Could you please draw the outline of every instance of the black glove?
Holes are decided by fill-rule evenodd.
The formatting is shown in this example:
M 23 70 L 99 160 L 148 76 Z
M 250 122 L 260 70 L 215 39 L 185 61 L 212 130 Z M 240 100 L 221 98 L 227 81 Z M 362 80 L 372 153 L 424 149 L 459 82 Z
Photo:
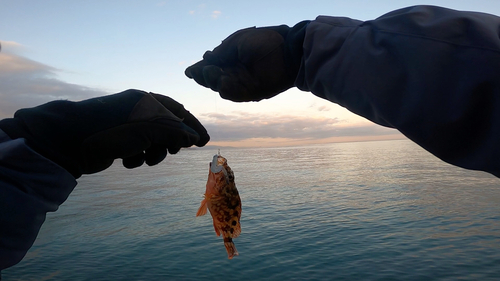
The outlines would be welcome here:
M 302 44 L 304 39 L 306 26 L 310 21 L 303 21 L 291 28 L 285 25 L 259 28 L 250 28 L 239 30 L 231 35 L 212 51 L 207 51 L 204 55 L 202 60 L 186 69 L 185 74 L 201 85 L 218 92 L 222 98 L 238 102 L 245 101 L 258 101 L 262 99 L 270 98 L 294 86 L 295 80 L 299 70 L 302 58 Z
M 117 94 L 77 102 L 65 101 L 54 101 L 34 108 L 22 109 L 16 112 L 13 118 L 0 121 L 0 128 L 12 138 L 25 138 L 32 149 L 66 169 L 76 178 L 84 174 L 96 173 L 109 167 L 115 159 L 122 158 L 124 166 L 128 168 L 138 167 L 145 162 L 149 165 L 156 165 L 165 158 L 168 152 L 175 155 L 181 147 L 204 146 L 209 140 L 209 135 L 201 123 L 180 104 L 169 97 L 137 90 L 128 90 Z

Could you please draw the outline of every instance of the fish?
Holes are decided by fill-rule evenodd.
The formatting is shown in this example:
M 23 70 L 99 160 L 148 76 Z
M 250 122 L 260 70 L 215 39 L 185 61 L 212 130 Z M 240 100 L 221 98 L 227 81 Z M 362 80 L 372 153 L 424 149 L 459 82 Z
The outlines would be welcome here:
M 237 189 L 235 183 L 234 173 L 228 165 L 227 159 L 216 153 L 209 165 L 209 171 L 205 194 L 200 206 L 195 217 L 206 215 L 208 209 L 213 220 L 213 225 L 217 236 L 222 235 L 225 247 L 228 255 L 228 260 L 239 254 L 232 239 L 239 237 L 241 230 L 241 226 L 240 221 L 242 210 L 241 200 Z

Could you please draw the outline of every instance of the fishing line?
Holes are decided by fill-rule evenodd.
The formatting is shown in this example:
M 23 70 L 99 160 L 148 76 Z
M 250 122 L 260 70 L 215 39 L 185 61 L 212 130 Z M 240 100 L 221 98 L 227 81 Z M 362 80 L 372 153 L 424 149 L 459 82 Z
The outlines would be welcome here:
M 214 122 L 213 126 L 214 128 L 214 140 L 217 141 L 219 136 L 218 115 L 218 108 L 217 101 L 219 96 L 218 93 L 215 92 L 213 93 L 214 97 L 214 103 L 215 113 L 213 114 Z M 219 148 L 218 155 L 220 155 L 220 150 Z

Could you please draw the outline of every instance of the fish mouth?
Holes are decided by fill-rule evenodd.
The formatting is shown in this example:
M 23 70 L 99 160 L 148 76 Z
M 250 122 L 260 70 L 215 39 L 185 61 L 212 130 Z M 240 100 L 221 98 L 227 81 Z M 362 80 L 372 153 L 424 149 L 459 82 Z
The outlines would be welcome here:
M 213 158 L 212 162 L 210 162 L 210 171 L 215 174 L 221 172 L 223 170 L 223 166 L 218 165 L 218 155 L 214 155 Z
M 219 155 L 214 155 L 212 162 L 210 162 L 210 167 L 209 171 L 215 175 L 222 176 L 225 178 L 226 183 L 229 183 L 229 180 L 227 172 L 223 165 L 219 165 L 218 163 L 218 159 Z M 221 172 L 223 172 L 222 174 L 218 174 Z

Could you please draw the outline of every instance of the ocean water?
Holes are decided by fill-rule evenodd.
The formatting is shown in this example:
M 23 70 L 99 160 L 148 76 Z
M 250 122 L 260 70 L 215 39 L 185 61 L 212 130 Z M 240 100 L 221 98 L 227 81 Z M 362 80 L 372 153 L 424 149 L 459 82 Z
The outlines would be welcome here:
M 229 261 L 221 237 L 216 237 L 210 216 L 194 217 L 205 189 L 209 162 L 217 151 L 213 149 L 186 149 L 154 167 L 125 170 L 119 162 L 105 172 L 81 178 L 75 190 L 57 212 L 49 214 L 35 244 L 22 262 L 2 272 L 4 280 L 500 280 L 500 179 L 485 173 L 465 170 L 445 164 L 408 140 L 395 141 L 348 143 L 298 147 L 241 149 L 223 148 L 221 153 L 234 171 L 243 206 L 241 236 L 234 240 L 240 255 Z

